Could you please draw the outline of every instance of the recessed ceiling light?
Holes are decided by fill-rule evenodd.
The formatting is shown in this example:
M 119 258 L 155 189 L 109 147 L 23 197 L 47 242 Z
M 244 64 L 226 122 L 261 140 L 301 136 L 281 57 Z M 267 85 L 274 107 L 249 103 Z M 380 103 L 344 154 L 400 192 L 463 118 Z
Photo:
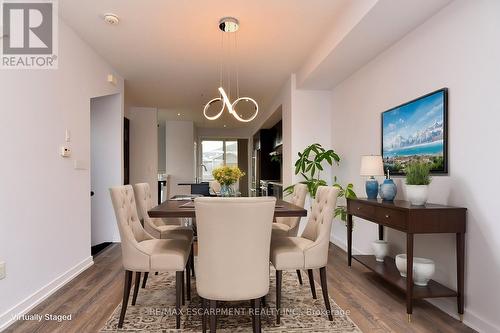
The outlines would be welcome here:
M 177 116 L 181 116 L 181 113 L 177 113 Z
M 106 14 L 104 14 L 104 21 L 109 24 L 112 25 L 117 25 L 119 23 L 119 19 L 117 15 L 116 14 L 108 13 Z
M 223 125 L 224 128 L 228 127 L 226 126 L 228 125 Z

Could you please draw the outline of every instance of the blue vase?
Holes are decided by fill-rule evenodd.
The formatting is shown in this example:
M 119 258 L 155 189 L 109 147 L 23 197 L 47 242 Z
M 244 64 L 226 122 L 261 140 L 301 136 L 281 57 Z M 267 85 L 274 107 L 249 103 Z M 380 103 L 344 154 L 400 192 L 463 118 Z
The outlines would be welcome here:
M 225 197 L 229 197 L 234 196 L 234 192 L 231 186 L 232 185 L 228 185 L 222 184 L 221 187 L 220 192 L 220 196 Z
M 369 199 L 376 199 L 378 194 L 378 191 L 379 187 L 378 182 L 375 178 L 371 177 L 366 181 L 365 186 L 367 197 Z
M 397 193 L 397 187 L 393 180 L 391 179 L 385 179 L 383 183 L 383 184 L 380 185 L 380 195 L 382 199 L 386 201 L 393 201 Z

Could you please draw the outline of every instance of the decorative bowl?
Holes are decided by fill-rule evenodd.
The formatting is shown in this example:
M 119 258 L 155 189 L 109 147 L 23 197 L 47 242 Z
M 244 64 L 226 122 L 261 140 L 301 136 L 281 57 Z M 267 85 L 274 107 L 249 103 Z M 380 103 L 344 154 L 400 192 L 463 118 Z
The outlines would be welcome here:
M 428 282 L 434 274 L 435 270 L 435 262 L 431 259 L 417 257 L 413 257 L 413 280 L 415 285 L 422 286 L 427 286 Z M 399 271 L 401 276 L 405 278 L 407 277 L 407 263 L 406 254 L 398 254 L 395 259 L 397 267 Z

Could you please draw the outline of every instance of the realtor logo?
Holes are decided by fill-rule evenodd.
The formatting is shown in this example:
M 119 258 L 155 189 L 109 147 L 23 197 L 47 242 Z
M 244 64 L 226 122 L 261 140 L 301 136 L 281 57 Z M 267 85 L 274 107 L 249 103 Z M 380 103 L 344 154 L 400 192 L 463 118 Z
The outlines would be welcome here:
M 56 2 L 52 0 L 26 0 L 30 2 L 15 0 L 3 0 L 1 4 L 2 8 L 3 31 L 1 40 L 2 44 L 1 48 L 2 52 L 1 65 L 2 68 L 22 69 L 57 69 L 57 23 L 58 15 Z

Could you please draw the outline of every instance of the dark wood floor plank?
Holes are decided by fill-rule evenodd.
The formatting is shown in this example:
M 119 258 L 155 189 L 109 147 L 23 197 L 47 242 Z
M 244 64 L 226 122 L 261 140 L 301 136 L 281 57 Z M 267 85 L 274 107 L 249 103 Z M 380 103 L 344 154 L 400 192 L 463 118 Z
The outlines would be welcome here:
M 404 293 L 395 288 L 387 285 L 376 275 L 354 260 L 352 268 L 347 266 L 346 253 L 332 244 L 327 269 L 327 280 L 330 297 L 344 310 L 349 310 L 351 319 L 365 332 L 465 332 L 474 331 L 425 301 L 415 301 L 412 324 L 407 323 Z M 96 332 L 102 327 L 121 300 L 123 287 L 123 268 L 121 264 L 121 252 L 119 244 L 113 244 L 94 258 L 95 264 L 34 309 L 29 313 L 73 314 L 73 320 L 68 322 L 16 322 L 4 332 L 38 332 L 42 333 L 63 332 Z M 319 283 L 319 271 L 315 271 L 315 279 Z

